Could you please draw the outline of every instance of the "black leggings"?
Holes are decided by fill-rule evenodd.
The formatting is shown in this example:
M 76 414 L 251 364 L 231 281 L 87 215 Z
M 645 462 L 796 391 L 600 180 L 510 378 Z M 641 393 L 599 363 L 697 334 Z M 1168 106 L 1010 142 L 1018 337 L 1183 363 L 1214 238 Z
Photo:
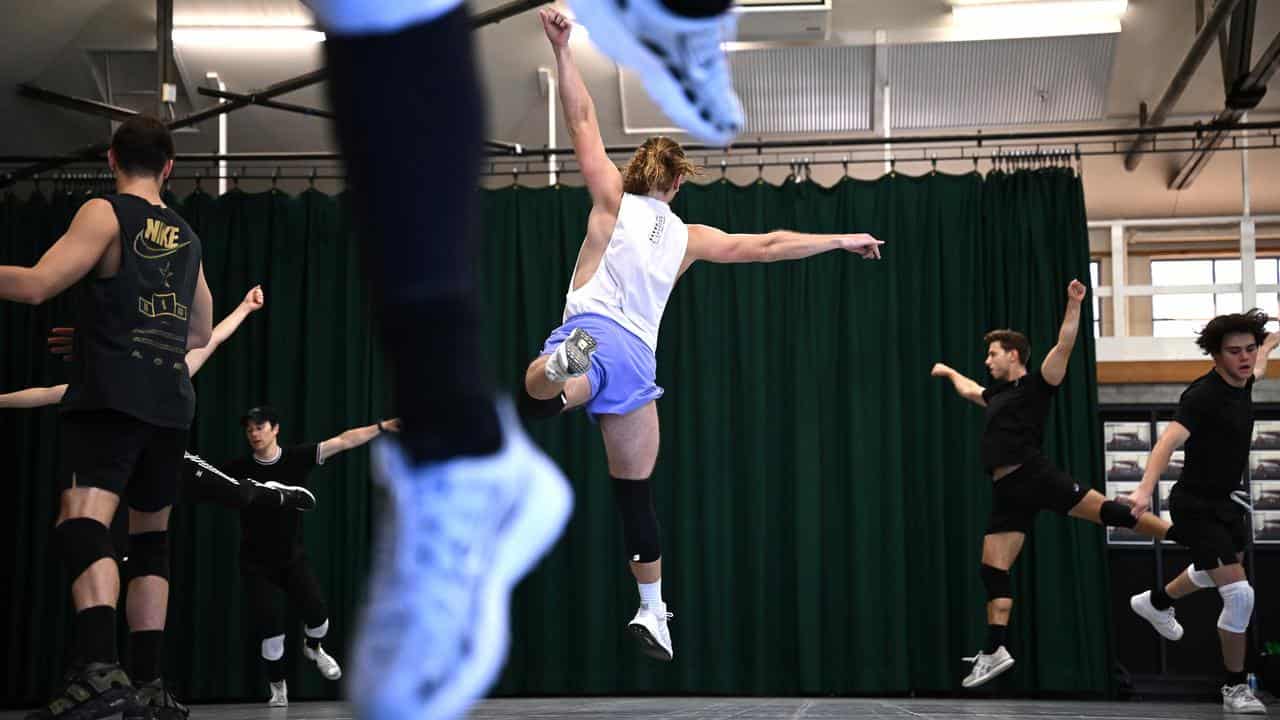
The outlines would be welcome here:
M 285 615 L 279 603 L 279 596 L 283 593 L 287 598 L 289 605 L 300 613 L 306 627 L 313 628 L 321 626 L 328 619 L 328 611 L 321 587 L 305 556 L 282 568 L 247 567 L 242 569 L 242 580 L 249 600 L 255 628 L 262 639 L 286 634 Z
M 187 454 L 183 461 L 180 479 L 180 498 L 183 503 L 210 503 L 233 509 L 242 509 L 254 504 L 279 505 L 280 493 L 251 480 L 233 478 L 197 456 Z

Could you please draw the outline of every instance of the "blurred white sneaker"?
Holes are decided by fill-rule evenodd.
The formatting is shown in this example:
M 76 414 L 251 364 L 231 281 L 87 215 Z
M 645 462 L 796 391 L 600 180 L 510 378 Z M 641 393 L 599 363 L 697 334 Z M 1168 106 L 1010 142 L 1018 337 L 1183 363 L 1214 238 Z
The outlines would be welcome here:
M 509 402 L 498 405 L 505 445 L 494 456 L 460 458 L 413 468 L 393 439 L 379 439 L 373 449 L 374 476 L 387 490 L 367 601 L 355 647 L 355 658 L 348 689 L 361 717 L 382 720 L 445 720 L 462 715 L 496 680 L 504 662 L 509 640 L 509 600 L 512 589 L 554 545 L 572 512 L 572 489 L 560 471 L 522 431 Z
M 593 44 L 614 61 L 635 71 L 642 79 L 649 94 L 672 121 L 701 141 L 714 145 L 727 145 L 742 129 L 745 120 L 741 104 L 733 89 L 730 65 L 720 43 L 734 40 L 736 33 L 736 18 L 731 10 L 712 18 L 688 18 L 676 15 L 655 0 L 569 0 L 575 16 L 589 31 Z

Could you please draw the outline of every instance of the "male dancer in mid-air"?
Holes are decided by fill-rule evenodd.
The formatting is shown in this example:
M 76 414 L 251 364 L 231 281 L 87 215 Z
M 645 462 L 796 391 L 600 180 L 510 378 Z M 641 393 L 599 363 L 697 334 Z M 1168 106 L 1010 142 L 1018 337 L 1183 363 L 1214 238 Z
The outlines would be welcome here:
M 1013 602 L 1010 572 L 1039 511 L 1046 510 L 1104 525 L 1129 528 L 1147 536 L 1163 539 L 1169 525 L 1151 513 L 1131 513 L 1130 507 L 1079 484 L 1043 455 L 1042 443 L 1050 402 L 1064 379 L 1079 328 L 1081 307 L 1087 288 L 1076 279 L 1067 287 L 1067 308 L 1056 343 L 1044 358 L 1038 372 L 1027 371 L 1030 345 L 1024 334 L 1010 330 L 994 330 L 983 338 L 988 347 L 985 363 L 996 384 L 988 389 L 944 364 L 934 364 L 931 375 L 950 380 L 959 396 L 985 408 L 985 425 L 980 445 L 984 469 L 993 477 L 991 514 L 983 543 L 981 577 L 987 591 L 988 650 L 965 660 L 974 662 L 972 670 L 962 683 L 965 688 L 978 687 L 1008 670 L 1015 663 L 1007 648 L 1007 630 Z
M 1200 589 L 1216 587 L 1224 603 L 1217 623 L 1226 675 L 1221 691 L 1225 712 L 1263 714 L 1267 711 L 1247 683 L 1245 671 L 1246 635 L 1254 605 L 1254 592 L 1241 561 L 1251 536 L 1249 497 L 1244 482 L 1253 430 L 1252 388 L 1256 380 L 1264 377 L 1269 354 L 1280 344 L 1280 334 L 1266 332 L 1268 317 L 1257 308 L 1246 313 L 1222 315 L 1211 320 L 1200 332 L 1196 344 L 1214 360 L 1212 369 L 1189 385 L 1181 395 L 1176 416 L 1155 443 L 1138 489 L 1129 496 L 1134 514 L 1148 509 L 1158 479 L 1167 467 L 1174 451 L 1185 444 L 1184 470 L 1165 501 L 1177 532 L 1171 539 L 1191 549 L 1192 563 L 1169 584 L 1132 596 L 1130 606 L 1168 640 L 1178 641 L 1184 632 L 1175 615 L 1174 604 L 1183 597 Z
M 581 406 L 600 425 L 628 557 L 639 590 L 640 608 L 628 626 L 647 655 L 663 661 L 674 658 L 666 605 L 662 598 L 660 534 L 650 481 L 660 448 L 656 401 L 664 392 L 655 382 L 657 338 L 663 311 L 675 283 L 695 262 L 744 263 L 801 259 L 838 250 L 878 259 L 880 242 L 867 234 L 819 235 L 780 230 L 765 234 L 728 234 L 714 227 L 685 224 L 668 206 L 687 177 L 697 171 L 678 143 L 664 136 L 647 139 L 622 172 L 607 158 L 592 100 L 576 66 L 568 43 L 572 23 L 557 11 L 542 8 L 540 17 L 556 58 L 561 105 L 577 159 L 593 202 L 566 302 L 562 323 L 547 339 L 540 356 L 527 367 L 522 408 L 528 417 L 550 417 Z

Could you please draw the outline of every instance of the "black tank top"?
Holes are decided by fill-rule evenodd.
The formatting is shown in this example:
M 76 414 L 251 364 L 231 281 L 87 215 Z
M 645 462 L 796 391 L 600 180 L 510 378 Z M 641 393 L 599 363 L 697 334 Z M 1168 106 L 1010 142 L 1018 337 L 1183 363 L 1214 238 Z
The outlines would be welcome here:
M 120 267 L 114 278 L 85 279 L 79 300 L 69 384 L 60 408 L 65 412 L 108 409 L 118 411 L 158 426 L 185 429 L 191 425 L 196 399 L 185 360 L 190 310 L 194 299 L 202 253 L 200 239 L 177 213 L 133 195 L 111 195 L 104 197 L 112 205 L 120 226 Z

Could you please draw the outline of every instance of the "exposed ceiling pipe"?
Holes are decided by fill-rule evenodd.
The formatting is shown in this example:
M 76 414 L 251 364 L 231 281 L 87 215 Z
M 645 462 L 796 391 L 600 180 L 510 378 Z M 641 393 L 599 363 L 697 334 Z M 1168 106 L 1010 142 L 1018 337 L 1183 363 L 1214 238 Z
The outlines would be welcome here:
M 1246 75 L 1238 80 L 1229 92 L 1226 108 L 1214 118 L 1213 123 L 1234 123 L 1239 121 L 1249 109 L 1255 107 L 1265 94 L 1269 81 L 1280 66 L 1280 34 L 1278 34 L 1264 52 L 1257 65 Z M 1181 191 L 1191 186 L 1228 135 L 1220 129 L 1215 129 L 1203 136 L 1192 153 L 1183 163 L 1168 185 L 1170 189 Z
M 78 161 L 89 160 L 99 157 L 109 148 L 109 143 L 99 143 L 80 148 L 65 155 L 8 173 L 0 177 L 0 188 L 64 166 Z M 527 10 L 548 4 L 554 0 L 515 0 L 473 17 L 471 25 L 473 30 L 502 21 Z M 282 81 L 250 95 L 259 100 L 267 100 L 325 81 L 328 70 L 323 68 L 309 73 Z M 173 130 L 194 125 L 214 117 L 240 109 L 251 104 L 247 99 L 227 101 L 168 123 L 168 127 Z M 170 6 L 168 21 L 170 31 L 166 36 L 170 55 L 172 55 L 171 35 L 172 27 L 172 11 Z M 159 40 L 162 19 L 158 17 L 157 30 Z M 164 3 L 172 0 L 157 0 L 158 8 Z M 167 60 L 160 65 L 167 74 Z
M 157 14 L 156 30 L 157 46 L 157 95 L 156 118 L 174 118 L 173 105 L 177 99 L 177 84 L 170 82 L 169 69 L 170 61 L 173 55 L 173 0 L 156 0 Z
M 1148 120 L 1148 127 L 1160 127 L 1185 90 L 1189 82 L 1215 40 L 1219 31 L 1225 24 L 1239 0 L 1219 0 L 1204 25 L 1197 34 L 1190 49 L 1175 73 L 1163 95 Z M 1141 147 L 1152 139 L 1145 133 L 1136 138 L 1126 153 L 1125 166 L 1128 171 L 1135 170 L 1141 161 Z

